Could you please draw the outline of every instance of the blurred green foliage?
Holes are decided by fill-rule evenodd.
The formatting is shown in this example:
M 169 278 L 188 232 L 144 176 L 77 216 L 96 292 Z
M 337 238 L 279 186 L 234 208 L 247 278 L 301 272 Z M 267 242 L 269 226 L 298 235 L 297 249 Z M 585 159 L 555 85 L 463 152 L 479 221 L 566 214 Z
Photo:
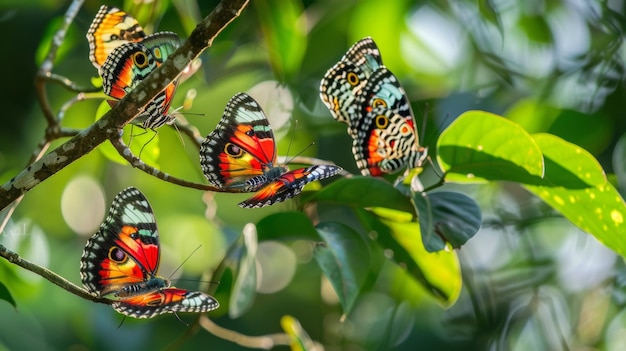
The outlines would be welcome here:
M 103 145 L 30 191 L 0 237 L 1 244 L 79 284 L 79 260 L 87 238 L 104 216 L 88 202 L 73 212 L 62 207 L 63 196 L 77 196 L 68 190 L 79 179 L 90 178 L 105 198 L 98 205 L 106 209 L 114 195 L 125 186 L 138 186 L 150 200 L 158 220 L 163 246 L 161 274 L 167 277 L 199 245 L 203 246 L 184 263 L 177 286 L 193 288 L 224 259 L 227 269 L 214 294 L 222 307 L 209 315 L 219 325 L 251 336 L 290 330 L 304 346 L 307 335 L 330 350 L 414 350 L 417 344 L 422 350 L 565 349 L 615 350 L 625 348 L 626 267 L 621 258 L 573 225 L 612 215 L 610 202 L 620 198 L 613 188 L 595 188 L 605 207 L 586 204 L 583 191 L 577 201 L 585 206 L 561 206 L 552 200 L 562 189 L 502 182 L 445 185 L 442 190 L 463 192 L 478 203 L 483 217 L 481 231 L 458 250 L 428 253 L 416 236 L 420 226 L 412 220 L 410 199 L 379 179 L 338 179 L 306 199 L 319 200 L 321 205 L 304 215 L 298 211 L 299 199 L 258 210 L 239 209 L 236 205 L 246 195 L 208 194 L 166 183 L 121 163 L 112 162 Z M 423 115 L 427 121 L 420 143 L 429 147 L 434 159 L 439 134 L 466 110 L 484 110 L 510 118 L 534 138 L 530 144 L 511 144 L 512 134 L 497 135 L 494 130 L 469 123 L 454 140 L 477 138 L 496 148 L 507 146 L 516 164 L 527 164 L 533 176 L 534 157 L 542 153 L 554 161 L 544 170 L 565 164 L 557 160 L 581 157 L 575 146 L 583 148 L 580 166 L 595 177 L 604 170 L 622 195 L 626 183 L 623 38 L 625 1 L 567 2 L 482 1 L 254 0 L 203 55 L 201 69 L 180 85 L 172 107 L 184 105 L 185 118 L 205 135 L 216 125 L 230 96 L 270 80 L 278 80 L 290 94 L 277 99 L 270 88 L 265 99 L 258 98 L 273 126 L 285 100 L 293 104 L 292 119 L 277 132 L 280 155 L 300 153 L 334 162 L 357 174 L 345 126 L 333 120 L 319 98 L 319 80 L 353 43 L 365 36 L 373 36 L 388 67 L 399 77 L 411 100 L 420 127 Z M 6 287 L 18 306 L 0 300 L 0 349 L 162 349 L 186 333 L 186 327 L 170 315 L 147 321 L 127 319 L 118 330 L 121 317 L 109 307 L 81 300 L 46 281 L 2 260 L 0 264 L 0 288 Z M 1 93 L 4 112 L 0 134 L 0 179 L 4 182 L 19 172 L 44 133 L 45 123 L 33 92 L 33 76 L 68 5 L 67 1 L 39 0 L 0 4 L 0 27 L 5 35 L 5 53 L 0 59 L 4 81 Z M 240 234 L 247 223 L 258 223 L 259 242 L 281 241 L 296 255 L 295 274 L 282 291 L 250 295 L 255 282 L 236 283 L 246 257 L 242 252 L 226 252 L 233 243 L 244 241 Z M 184 38 L 219 1 L 158 1 L 141 4 L 131 0 L 110 2 L 137 17 L 147 31 L 172 30 Z M 87 87 L 97 73 L 88 60 L 85 33 L 101 2 L 87 1 L 71 26 L 53 71 Z M 203 183 L 196 148 L 171 128 L 161 128 L 145 156 L 165 172 Z M 357 278 L 332 262 L 347 253 L 312 244 L 323 239 L 349 241 L 356 252 L 368 252 L 371 257 L 348 263 L 365 266 Z M 86 128 L 95 120 L 101 99 L 92 99 L 71 106 L 62 123 L 65 127 Z M 239 350 L 244 348 L 201 331 L 182 344 L 181 349 Z M 54 111 L 76 95 L 50 83 L 47 90 Z M 321 272 L 342 275 L 344 294 L 337 296 Z M 70 228 L 67 216 L 84 217 L 93 226 L 82 231 Z M 597 228 L 606 232 L 602 242 L 621 242 L 625 233 L 613 228 Z M 239 291 L 248 304 L 238 304 L 236 316 L 229 315 L 233 289 Z M 429 169 L 420 177 L 426 186 L 437 182 L 438 175 Z M 331 233 L 316 229 L 308 219 L 334 224 Z M 264 249 L 251 238 L 241 249 L 248 253 Z M 357 203 L 378 206 L 370 211 L 354 208 Z M 378 246 L 360 247 L 377 234 Z M 192 102 L 185 98 L 191 90 L 197 94 Z M 293 315 L 305 332 L 293 320 L 280 318 Z M 493 168 L 492 175 L 509 169 Z

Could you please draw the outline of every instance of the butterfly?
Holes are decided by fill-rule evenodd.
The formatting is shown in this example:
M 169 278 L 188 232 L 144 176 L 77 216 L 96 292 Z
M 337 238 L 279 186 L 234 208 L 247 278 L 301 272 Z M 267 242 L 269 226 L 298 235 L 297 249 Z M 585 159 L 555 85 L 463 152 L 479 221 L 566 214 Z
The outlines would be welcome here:
M 137 42 L 142 40 L 147 36 L 141 25 L 131 16 L 125 12 L 115 7 L 110 7 L 106 5 L 102 5 L 93 20 L 88 30 L 86 35 L 89 45 L 89 59 L 96 68 L 99 69 L 111 52 L 117 47 L 128 42 Z
M 396 172 L 406 167 L 420 167 L 427 156 L 427 149 L 420 146 L 414 116 L 406 94 L 395 75 L 383 64 L 379 49 L 371 38 L 366 37 L 353 45 L 336 65 L 327 71 L 320 83 L 320 97 L 336 120 L 348 125 L 348 133 L 353 139 L 352 150 L 358 167 L 363 175 L 379 176 Z
M 108 100 L 109 104 L 113 106 L 140 83 L 144 79 L 161 64 L 181 45 L 182 41 L 174 32 L 159 32 L 148 36 L 136 19 L 118 8 L 102 5 L 94 18 L 86 35 L 89 45 L 89 59 L 98 70 L 103 79 L 103 89 L 106 94 L 116 100 Z M 133 122 L 142 123 L 142 128 L 155 130 L 165 124 L 172 124 L 176 118 L 168 113 L 176 88 L 178 80 L 172 82 L 149 103 Z
M 157 276 L 160 256 L 159 236 L 154 214 L 145 196 L 136 188 L 130 187 L 123 190 L 115 197 L 107 217 L 100 227 L 99 231 L 89 239 L 81 257 L 80 272 L 81 280 L 85 288 L 96 295 L 114 300 L 112 306 L 117 312 L 136 318 L 151 318 L 162 313 L 191 312 L 205 312 L 217 309 L 219 305 L 216 299 L 202 292 L 186 290 L 172 287 L 167 279 Z
M 105 94 L 117 100 L 109 100 L 109 104 L 113 106 L 121 99 L 133 90 L 138 84 L 167 59 L 181 44 L 181 39 L 173 32 L 160 32 L 145 37 L 142 41 L 125 43 L 115 48 L 106 59 L 100 68 L 100 73 L 103 79 L 103 89 Z M 152 100 L 147 104 L 134 122 L 142 122 L 143 128 L 155 130 L 165 124 L 172 124 L 176 118 L 168 113 L 178 82 L 174 80 Z
M 211 185 L 229 192 L 257 192 L 254 196 L 238 204 L 245 208 L 254 208 L 266 206 L 289 199 L 300 193 L 307 183 L 333 176 L 340 172 L 343 168 L 333 165 L 317 165 L 290 171 L 285 165 L 276 165 L 277 151 L 273 132 L 265 115 L 259 104 L 251 97 L 244 93 L 239 93 L 231 98 L 217 127 L 204 139 L 200 151 L 200 161 L 203 172 Z

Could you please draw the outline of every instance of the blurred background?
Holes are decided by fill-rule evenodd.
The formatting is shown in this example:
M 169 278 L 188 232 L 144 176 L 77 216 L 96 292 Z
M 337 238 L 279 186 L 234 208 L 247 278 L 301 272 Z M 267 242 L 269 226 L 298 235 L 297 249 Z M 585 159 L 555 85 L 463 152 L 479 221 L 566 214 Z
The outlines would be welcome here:
M 611 180 L 614 168 L 623 168 L 626 124 L 624 113 L 624 0 L 584 1 L 459 0 L 451 1 L 304 0 L 254 0 L 201 57 L 202 63 L 195 75 L 180 84 L 172 107 L 184 106 L 182 117 L 206 135 L 215 127 L 230 96 L 245 90 L 261 103 L 276 133 L 281 155 L 303 154 L 335 162 L 353 173 L 357 172 L 345 126 L 333 120 L 319 98 L 319 81 L 355 41 L 371 35 L 379 46 L 385 64 L 399 77 L 413 105 L 423 144 L 433 149 L 438 135 L 458 114 L 471 109 L 487 110 L 514 120 L 530 132 L 550 132 L 588 150 L 599 160 Z M 219 325 L 250 336 L 281 332 L 280 318 L 288 314 L 299 320 L 306 332 L 328 350 L 551 350 L 626 350 L 626 269 L 622 259 L 515 184 L 495 183 L 481 185 L 445 186 L 468 194 L 478 201 L 484 214 L 481 232 L 453 254 L 463 285 L 454 304 L 446 307 L 407 277 L 406 282 L 378 277 L 344 321 L 340 306 L 311 255 L 311 243 L 301 240 L 261 240 L 257 259 L 258 293 L 250 309 L 235 319 L 227 313 L 234 277 L 227 269 L 214 294 L 223 306 L 209 315 Z M 207 194 L 160 181 L 113 159 L 110 145 L 103 145 L 29 192 L 0 237 L 1 244 L 79 284 L 79 260 L 87 238 L 97 230 L 115 194 L 127 186 L 138 186 L 150 200 L 158 221 L 162 242 L 161 275 L 168 277 L 188 257 L 173 279 L 176 286 L 197 290 L 199 281 L 211 281 L 211 274 L 244 227 L 273 213 L 297 209 L 293 201 L 254 211 L 235 206 L 246 197 L 232 194 Z M 18 307 L 0 300 L 0 350 L 128 350 L 165 348 L 186 333 L 186 327 L 170 314 L 150 320 L 128 320 L 118 329 L 121 317 L 108 306 L 81 300 L 41 278 L 0 260 L 0 279 L 10 291 Z M 0 30 L 4 34 L 5 52 L 0 57 L 2 112 L 0 134 L 0 180 L 4 183 L 19 173 L 43 136 L 46 124 L 35 96 L 33 79 L 70 2 L 57 0 L 3 1 L 0 5 Z M 219 1 L 135 1 L 107 2 L 133 14 L 149 33 L 168 29 L 185 38 Z M 87 88 L 98 83 L 97 72 L 88 60 L 85 33 L 102 2 L 87 0 L 80 11 L 60 49 L 53 71 Z M 168 174 L 203 183 L 196 146 L 172 128 L 164 127 L 142 157 Z M 79 102 L 67 109 L 62 126 L 83 129 L 95 121 L 102 98 Z M 244 348 L 201 330 L 178 346 L 182 349 L 240 350 Z M 54 112 L 77 94 L 51 82 L 47 88 Z M 181 315 L 190 324 L 194 316 Z

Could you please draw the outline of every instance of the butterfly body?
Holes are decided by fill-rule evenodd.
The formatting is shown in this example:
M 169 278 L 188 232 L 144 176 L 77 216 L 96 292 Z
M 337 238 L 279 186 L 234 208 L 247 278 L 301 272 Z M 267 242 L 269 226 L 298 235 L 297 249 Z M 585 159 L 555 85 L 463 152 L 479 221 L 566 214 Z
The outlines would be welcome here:
M 230 100 L 218 125 L 205 139 L 200 149 L 200 161 L 203 172 L 211 185 L 229 192 L 258 192 L 253 197 L 239 204 L 242 207 L 262 207 L 288 199 L 300 193 L 307 183 L 332 176 L 338 173 L 342 168 L 332 165 L 318 165 L 289 171 L 288 167 L 276 164 L 277 150 L 273 132 L 259 104 L 247 94 L 239 93 Z
M 83 252 L 80 268 L 81 281 L 87 290 L 99 296 L 113 300 L 112 306 L 116 311 L 135 318 L 150 318 L 163 313 L 188 312 L 206 312 L 217 308 L 219 304 L 214 298 L 206 294 L 172 287 L 168 280 L 158 276 L 160 253 L 158 232 L 153 212 L 145 196 L 137 189 L 130 187 L 119 193 L 115 198 L 108 215 L 97 233 L 90 238 Z
M 333 118 L 348 125 L 348 133 L 353 139 L 353 152 L 357 166 L 363 175 L 379 176 L 395 172 L 407 167 L 420 167 L 426 156 L 426 149 L 420 146 L 413 113 L 405 92 L 398 80 L 388 68 L 383 65 L 379 50 L 371 38 L 364 38 L 352 46 L 339 62 L 329 69 L 320 83 L 320 97 L 331 112 Z

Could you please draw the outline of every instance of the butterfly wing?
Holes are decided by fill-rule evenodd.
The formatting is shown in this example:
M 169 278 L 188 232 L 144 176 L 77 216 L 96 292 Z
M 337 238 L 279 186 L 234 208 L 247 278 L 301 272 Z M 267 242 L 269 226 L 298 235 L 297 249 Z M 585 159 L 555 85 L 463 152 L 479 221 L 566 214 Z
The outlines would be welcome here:
M 100 69 L 103 80 L 103 87 L 105 94 L 117 100 L 121 99 L 129 93 L 144 79 L 162 63 L 180 44 L 180 39 L 176 34 L 169 32 L 160 32 L 149 36 L 139 43 L 124 43 L 113 50 Z M 173 81 L 152 100 L 148 103 L 139 117 L 138 121 L 142 121 L 144 128 L 155 129 L 166 123 L 172 123 L 173 117 L 167 114 L 176 89 L 177 81 Z
M 98 70 L 105 61 L 108 56 L 116 47 L 127 42 L 132 42 L 141 41 L 146 35 L 141 26 L 134 18 L 118 8 L 102 5 L 91 24 L 86 35 L 89 45 L 89 59 Z
M 119 292 L 129 285 L 140 285 L 155 275 L 158 269 L 160 253 L 158 232 L 154 215 L 148 201 L 140 191 L 130 186 L 115 197 L 107 217 L 98 231 L 88 241 L 81 258 L 80 272 L 81 280 L 86 289 L 101 296 Z
M 413 113 L 405 92 L 398 80 L 386 67 L 382 66 L 371 76 L 369 81 L 359 94 L 356 102 L 360 109 L 361 117 L 354 126 L 355 134 L 353 141 L 353 151 L 357 165 L 363 175 L 370 175 L 377 176 L 388 173 L 393 173 L 405 167 L 419 167 L 426 155 L 424 147 L 420 147 Z
M 320 95 L 322 100 L 331 112 L 334 119 L 351 126 L 359 119 L 358 108 L 355 104 L 355 100 L 358 93 L 365 85 L 369 78 L 378 67 L 382 66 L 382 60 L 379 50 L 372 38 L 366 37 L 353 45 L 337 64 L 336 64 L 327 71 L 320 83 Z M 351 133 L 350 127 L 348 132 Z
M 277 202 L 282 202 L 299 194 L 305 185 L 311 182 L 333 176 L 339 173 L 343 168 L 333 165 L 315 165 L 310 167 L 298 169 L 284 173 L 262 188 L 252 197 L 238 204 L 240 207 L 249 208 L 257 208 L 271 205 Z
M 190 291 L 171 287 L 138 295 L 119 301 L 115 302 L 111 305 L 117 312 L 136 318 L 151 318 L 157 315 L 165 313 L 186 312 L 206 312 L 214 310 L 219 307 L 218 301 L 210 295 L 200 292 L 194 291 Z
M 238 93 L 230 99 L 220 121 L 216 127 L 203 141 L 200 151 L 200 161 L 203 173 L 212 186 L 232 192 L 252 192 L 257 190 L 267 183 L 266 172 L 272 169 L 280 169 L 274 166 L 276 155 L 276 147 L 273 132 L 265 115 L 259 104 L 255 100 L 245 93 Z

